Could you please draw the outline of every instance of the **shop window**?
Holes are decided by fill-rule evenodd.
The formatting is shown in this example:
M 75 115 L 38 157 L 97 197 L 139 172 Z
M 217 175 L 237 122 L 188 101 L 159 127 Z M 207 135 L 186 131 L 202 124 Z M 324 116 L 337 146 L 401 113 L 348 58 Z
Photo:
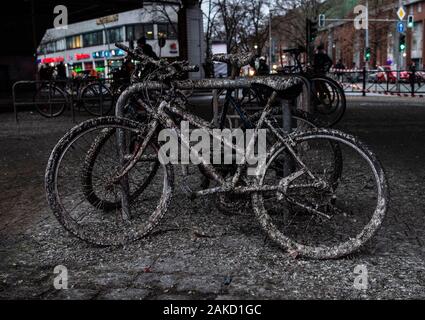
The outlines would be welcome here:
M 72 49 L 81 48 L 82 46 L 82 42 L 81 35 L 76 35 L 78 36 L 74 36 L 68 37 L 66 39 L 66 45 L 67 49 Z
M 124 37 L 123 36 L 123 32 L 122 27 L 115 27 L 117 28 L 112 28 L 107 30 L 107 37 L 106 41 L 109 43 L 114 43 L 123 41 Z
M 56 50 L 56 42 L 48 42 L 41 44 L 39 48 L 40 54 L 45 54 L 54 53 Z
M 59 51 L 63 51 L 67 48 L 66 47 L 65 39 L 61 39 L 56 41 L 56 50 Z
M 95 32 L 87 33 L 83 35 L 83 41 L 84 47 L 87 47 L 101 45 L 103 44 L 103 31 L 97 31 Z
M 168 39 L 177 39 L 177 24 L 174 24 L 162 23 L 157 25 L 158 29 L 158 37 L 163 36 L 163 35 Z
M 148 39 L 154 39 L 153 28 L 153 24 L 139 24 L 135 25 L 130 25 L 126 26 L 126 39 L 127 41 L 136 40 L 143 36 L 144 36 Z
M 93 69 L 93 65 L 91 61 L 89 62 L 84 62 L 84 70 L 91 70 Z

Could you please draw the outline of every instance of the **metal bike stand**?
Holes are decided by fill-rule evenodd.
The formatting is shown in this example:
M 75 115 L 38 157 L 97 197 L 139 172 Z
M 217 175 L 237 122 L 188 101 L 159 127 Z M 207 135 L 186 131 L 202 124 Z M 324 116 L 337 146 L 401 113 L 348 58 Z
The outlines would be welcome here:
M 213 91 L 212 89 L 213 101 L 213 119 L 214 125 L 218 125 L 219 109 L 218 92 L 217 88 L 216 90 L 215 88 Z
M 70 85 L 71 90 L 70 101 L 70 105 L 72 121 L 74 123 L 76 122 L 75 118 L 74 97 L 74 90 L 72 82 L 71 83 L 71 87 Z M 69 79 L 68 81 L 70 81 Z
M 120 180 L 121 192 L 121 210 L 123 218 L 129 220 L 131 215 L 130 204 L 130 189 L 128 175 L 126 175 Z M 121 129 L 117 129 L 116 135 L 118 150 L 119 148 L 119 157 L 121 165 L 125 165 L 125 148 L 124 150 L 125 142 L 125 138 Z M 115 112 L 116 117 L 124 117 L 124 108 L 117 104 Z
M 18 124 L 17 105 L 16 100 L 15 88 L 19 83 L 20 82 L 15 82 L 12 87 L 12 95 L 13 105 L 14 111 L 15 123 Z
M 71 114 L 71 120 L 74 124 L 76 121 L 75 122 L 74 105 L 74 89 L 72 81 L 68 79 L 63 82 L 65 84 L 64 87 L 69 89 L 67 89 L 65 89 L 65 92 L 69 98 L 70 99 L 67 99 L 66 103 L 70 105 L 67 106 L 70 108 Z M 70 91 L 68 92 L 67 90 L 68 90 Z
M 48 82 L 49 87 L 48 100 L 49 109 L 50 117 L 51 118 L 53 117 L 53 113 L 51 100 L 52 92 L 52 88 L 51 81 Z
M 285 134 L 290 134 L 292 131 L 292 112 L 293 100 L 283 100 L 281 101 L 282 113 L 282 130 L 283 130 Z M 290 175 L 293 171 L 293 160 L 289 154 L 285 154 L 284 157 L 284 164 L 283 171 L 284 177 L 286 177 Z
M 101 79 L 98 79 L 99 88 L 100 96 L 100 116 L 103 116 L 103 93 Z
M 51 119 L 53 114 L 52 105 L 53 104 L 61 103 L 63 101 L 59 99 L 52 98 L 52 85 L 53 81 L 43 81 L 25 80 L 23 81 L 18 81 L 13 84 L 12 89 L 12 95 L 15 123 L 17 124 L 19 123 L 18 112 L 18 106 L 35 106 L 41 103 L 34 100 L 34 95 L 32 101 L 17 101 L 17 96 L 16 89 L 21 85 L 25 85 L 32 84 L 36 86 L 36 93 L 39 88 L 37 87 L 38 85 L 47 84 L 49 85 L 49 90 L 47 103 L 49 104 L 49 108 Z M 72 121 L 75 122 L 75 116 L 73 108 L 73 94 L 67 94 L 65 91 L 65 97 L 63 103 L 66 104 L 71 103 Z M 59 80 L 55 82 L 60 82 Z M 70 96 L 70 98 L 67 97 Z

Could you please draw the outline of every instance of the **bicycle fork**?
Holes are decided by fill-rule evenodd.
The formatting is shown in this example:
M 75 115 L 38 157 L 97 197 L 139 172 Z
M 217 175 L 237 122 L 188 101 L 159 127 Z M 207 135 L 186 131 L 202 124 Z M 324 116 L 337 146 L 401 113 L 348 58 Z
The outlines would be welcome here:
M 160 124 L 159 116 L 163 111 L 167 103 L 168 102 L 163 101 L 156 112 L 154 111 L 140 100 L 138 102 L 142 104 L 149 113 L 153 113 L 155 116 L 152 122 L 148 123 L 147 133 L 143 140 L 142 144 L 138 148 L 134 155 L 129 160 L 127 156 L 126 157 L 125 138 L 121 129 L 117 129 L 117 146 L 118 144 L 120 162 L 123 167 L 112 177 L 111 182 L 113 184 L 120 184 L 121 188 L 121 212 L 123 220 L 130 220 L 131 216 L 130 203 L 130 188 L 128 178 L 128 174 L 141 158 L 151 140 L 154 136 Z

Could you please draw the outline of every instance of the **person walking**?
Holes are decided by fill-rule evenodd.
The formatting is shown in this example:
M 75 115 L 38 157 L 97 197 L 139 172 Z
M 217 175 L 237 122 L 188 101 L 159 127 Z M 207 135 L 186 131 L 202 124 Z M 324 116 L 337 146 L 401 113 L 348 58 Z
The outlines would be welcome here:
M 342 61 L 342 59 L 339 59 L 336 65 L 335 64 L 336 74 L 339 82 L 340 81 L 341 83 L 343 75 L 343 70 L 347 69 L 346 68 Z
M 137 48 L 141 50 L 143 53 L 144 54 L 156 60 L 159 60 L 158 56 L 157 56 L 152 47 L 152 46 L 147 43 L 146 39 L 147 38 L 143 36 L 137 40 Z
M 259 64 L 258 68 L 257 73 L 259 76 L 265 76 L 270 74 L 270 69 L 269 64 L 268 66 L 264 57 L 260 57 L 259 60 Z
M 57 79 L 60 80 L 66 80 L 67 77 L 66 72 L 66 68 L 62 60 L 56 67 L 57 73 Z
M 332 60 L 325 51 L 324 45 L 320 44 L 317 48 L 317 50 L 313 58 L 313 66 L 314 72 L 318 75 L 324 75 L 329 71 L 332 66 L 333 62 Z

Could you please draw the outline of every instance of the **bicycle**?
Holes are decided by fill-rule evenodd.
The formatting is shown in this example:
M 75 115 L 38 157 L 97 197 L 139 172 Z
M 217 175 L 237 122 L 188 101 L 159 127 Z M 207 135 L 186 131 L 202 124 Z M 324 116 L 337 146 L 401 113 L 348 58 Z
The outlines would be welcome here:
M 158 151 L 162 148 L 157 136 L 161 129 L 168 128 L 175 130 L 179 143 L 190 152 L 193 148 L 188 141 L 180 136 L 178 123 L 182 120 L 214 137 L 214 126 L 185 110 L 181 90 L 203 88 L 268 86 L 274 90 L 255 127 L 253 138 L 247 146 L 248 155 L 258 140 L 259 130 L 263 128 L 275 137 L 275 144 L 267 149 L 266 161 L 257 166 L 254 177 L 247 174 L 249 165 L 245 157 L 228 179 L 223 176 L 216 167 L 210 164 L 210 159 L 195 153 L 195 158 L 209 175 L 216 185 L 197 191 L 183 188 L 191 199 L 217 194 L 228 194 L 250 197 L 256 218 L 269 237 L 292 255 L 321 259 L 337 258 L 356 251 L 372 238 L 379 228 L 385 215 L 389 201 L 385 174 L 375 155 L 355 137 L 332 129 L 317 129 L 289 134 L 273 124 L 272 109 L 278 95 L 297 83 L 291 78 L 285 79 L 277 78 L 223 81 L 224 80 L 173 81 L 176 70 L 170 70 L 168 80 L 164 82 L 137 83 L 128 88 L 118 99 L 118 105 L 125 105 L 131 97 L 145 90 L 165 89 L 160 106 L 150 106 L 139 99 L 140 103 L 147 112 L 148 121 L 144 123 L 117 117 L 105 117 L 86 121 L 75 127 L 62 138 L 52 151 L 46 171 L 46 190 L 49 204 L 58 220 L 69 232 L 81 239 L 97 245 L 122 245 L 146 236 L 157 226 L 169 207 L 174 187 L 173 165 L 160 162 L 158 172 L 148 186 L 154 190 L 143 190 L 141 203 L 130 204 L 129 179 L 133 179 L 138 172 L 138 164 L 158 162 Z M 88 150 L 99 135 L 108 131 L 114 131 L 116 139 L 107 140 L 117 148 L 107 155 L 111 170 L 101 177 L 103 186 L 122 205 L 111 212 L 100 207 L 94 208 L 86 200 L 79 183 L 73 188 L 65 178 L 77 175 Z M 343 153 L 344 171 L 340 175 L 334 152 L 329 148 L 337 144 Z M 228 148 L 237 150 L 237 146 L 227 141 Z M 65 177 L 64 189 L 61 181 Z
M 293 74 L 300 74 L 307 78 L 311 84 L 311 93 L 313 110 L 318 122 L 327 127 L 331 127 L 338 123 L 342 118 L 346 110 L 346 98 L 344 90 L 338 82 L 331 78 L 323 74 L 319 75 L 315 74 L 311 68 L 305 68 L 300 59 L 300 55 L 305 51 L 304 47 L 285 49 L 283 52 L 291 55 L 295 63 L 295 65 L 284 66 L 280 73 L 284 75 Z
M 113 136 L 113 132 L 109 132 L 101 135 L 96 139 L 86 156 L 82 179 L 83 189 L 87 199 L 93 206 L 101 205 L 107 208 L 119 208 L 121 203 L 112 203 L 106 199 L 103 199 L 93 184 L 92 174 L 95 170 L 96 160 L 107 142 Z M 226 97 L 226 102 L 220 117 L 218 128 L 224 129 L 226 124 L 225 120 L 229 109 L 233 108 L 238 114 L 242 124 L 241 128 L 245 129 L 254 128 L 254 123 L 258 120 L 261 113 L 257 113 L 250 115 L 246 114 L 240 101 L 232 96 L 233 90 L 228 90 Z M 132 77 L 132 82 L 135 83 L 148 79 L 147 74 L 150 80 L 158 80 L 161 75 L 161 67 L 166 69 L 169 67 L 160 62 L 147 60 L 145 61 L 140 61 L 141 71 L 146 70 L 151 70 L 148 73 L 144 72 L 140 75 L 136 72 Z M 239 212 L 244 208 L 246 203 L 229 199 L 222 195 L 218 195 L 216 204 L 220 211 L 232 214 Z M 312 128 L 316 127 L 308 113 L 303 113 L 299 111 L 292 115 L 292 130 Z M 129 103 L 120 115 L 130 119 L 142 122 L 146 121 L 143 115 L 143 109 L 136 103 Z M 249 62 L 252 55 L 248 54 L 240 55 L 222 55 L 214 56 L 214 59 L 221 59 L 226 58 L 232 61 L 233 68 L 237 69 Z M 199 167 L 203 177 L 201 184 L 204 187 L 208 185 L 210 181 L 208 174 Z M 188 71 L 197 71 L 195 70 L 188 70 L 185 63 L 173 62 L 171 66 Z M 136 196 L 141 193 L 145 187 L 145 183 L 150 183 L 143 180 L 138 188 L 133 191 Z M 151 174 L 146 177 L 148 182 L 158 168 L 158 164 L 154 164 L 150 169 Z M 145 94 L 141 97 L 145 102 L 155 100 L 151 93 Z M 276 123 L 283 123 L 282 115 L 275 111 L 275 119 Z M 221 168 L 222 172 L 232 170 L 231 166 Z M 131 199 L 138 198 L 132 195 Z M 184 103 L 188 104 L 187 99 Z
M 90 78 L 88 73 L 84 73 L 82 79 L 58 80 L 44 82 L 38 87 L 36 92 L 33 97 L 33 102 L 35 103 L 37 112 L 41 115 L 48 118 L 58 117 L 63 114 L 67 106 L 76 107 L 80 110 L 82 108 L 92 115 L 97 116 L 106 115 L 112 110 L 113 104 L 113 94 L 103 80 Z

